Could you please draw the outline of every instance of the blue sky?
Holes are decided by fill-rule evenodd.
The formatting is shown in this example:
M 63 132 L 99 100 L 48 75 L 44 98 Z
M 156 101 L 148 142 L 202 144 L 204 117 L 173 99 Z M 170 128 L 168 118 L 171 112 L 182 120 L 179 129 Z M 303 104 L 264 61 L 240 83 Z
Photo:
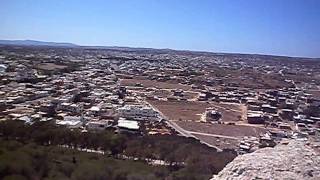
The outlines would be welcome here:
M 211 51 L 216 52 L 229 52 L 252 53 L 298 56 L 320 57 L 320 0 L 86 0 L 0 0 L 0 39 L 29 39 L 62 42 L 70 42 L 82 45 L 99 45 L 164 48 Z

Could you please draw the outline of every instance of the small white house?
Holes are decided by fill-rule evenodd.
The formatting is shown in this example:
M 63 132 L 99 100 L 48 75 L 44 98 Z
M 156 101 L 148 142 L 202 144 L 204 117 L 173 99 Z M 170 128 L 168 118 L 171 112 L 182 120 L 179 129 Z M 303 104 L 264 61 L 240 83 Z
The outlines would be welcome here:
M 89 130 L 93 130 L 95 131 L 100 130 L 104 130 L 109 127 L 111 126 L 111 121 L 105 120 L 101 120 L 99 121 L 89 121 L 86 125 L 87 129 Z
M 82 123 L 83 118 L 82 117 L 74 116 L 65 116 L 63 120 L 56 120 L 56 124 L 59 125 L 65 126 L 72 129 L 79 128 L 83 125 L 83 121 Z
M 158 112 L 152 109 L 151 107 L 139 105 L 125 105 L 125 106 L 118 109 L 119 116 L 127 119 L 131 119 L 140 121 L 153 120 L 159 120 Z
M 140 127 L 139 128 L 139 124 L 138 121 L 127 120 L 122 118 L 121 117 L 118 121 L 118 123 L 117 127 L 118 127 L 120 131 L 132 132 L 136 133 L 134 132 L 138 132 Z

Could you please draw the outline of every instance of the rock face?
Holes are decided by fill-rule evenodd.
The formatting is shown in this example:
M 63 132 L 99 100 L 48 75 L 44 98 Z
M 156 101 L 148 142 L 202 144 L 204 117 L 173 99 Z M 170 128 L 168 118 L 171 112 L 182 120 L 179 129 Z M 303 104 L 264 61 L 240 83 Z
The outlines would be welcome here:
M 241 180 L 262 179 L 283 179 L 312 180 L 320 180 L 320 154 L 311 147 L 304 142 L 295 141 L 291 141 L 287 144 L 280 144 L 273 148 L 266 148 L 260 149 L 252 153 L 248 154 L 241 155 L 237 157 L 222 170 L 219 174 L 214 176 L 212 180 L 233 180 L 237 179 Z

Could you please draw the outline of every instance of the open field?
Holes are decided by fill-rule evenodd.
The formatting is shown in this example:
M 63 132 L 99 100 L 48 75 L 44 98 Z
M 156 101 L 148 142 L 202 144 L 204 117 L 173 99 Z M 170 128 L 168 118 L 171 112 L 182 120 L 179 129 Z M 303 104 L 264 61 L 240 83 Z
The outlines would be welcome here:
M 233 125 L 219 124 L 203 123 L 199 122 L 201 118 L 201 114 L 205 111 L 207 107 L 213 107 L 222 113 L 222 122 L 239 121 L 243 111 L 243 105 L 236 104 L 218 103 L 213 102 L 207 103 L 208 102 L 190 101 L 169 101 L 149 100 L 148 102 L 154 106 L 166 116 L 170 120 L 175 122 L 176 124 L 189 133 L 198 138 L 202 141 L 222 149 L 228 148 L 233 149 L 237 147 L 241 138 L 245 136 L 253 136 L 257 137 L 261 134 L 266 132 L 265 128 L 255 126 Z
M 40 64 L 37 66 L 39 69 L 46 70 L 59 70 L 67 68 L 67 66 L 54 64 L 55 63 L 44 63 Z
M 234 85 L 238 87 L 252 88 L 257 89 L 265 89 L 272 88 L 285 87 L 289 87 L 290 83 L 285 82 L 283 78 L 279 76 L 272 74 L 265 74 L 267 73 L 260 74 L 262 73 L 256 70 L 248 70 L 246 71 L 234 71 L 228 72 L 232 75 L 228 78 L 224 79 L 225 83 L 227 84 Z
M 155 91 L 151 93 L 151 95 L 163 98 L 165 98 L 173 96 L 173 92 L 170 91 L 172 90 L 164 89 L 159 89 L 155 90 Z M 199 93 L 191 91 L 185 91 L 184 94 L 183 98 L 189 99 L 189 100 L 197 98 Z
M 172 82 L 161 82 L 153 80 L 141 79 L 121 79 L 120 82 L 121 85 L 124 86 L 133 86 L 137 83 L 141 83 L 145 88 L 149 88 L 153 87 L 163 89 L 177 89 L 190 90 L 192 86 L 184 85 Z
M 222 115 L 222 119 L 220 119 L 224 122 L 236 121 L 240 121 L 243 114 L 241 106 L 243 106 L 244 105 L 234 104 L 227 103 L 229 104 L 223 103 L 210 103 L 211 107 L 213 107 L 217 109 Z
M 199 93 L 195 92 L 188 91 L 184 93 L 184 97 L 188 99 L 193 99 L 198 97 Z
M 148 102 L 150 103 L 158 109 L 166 116 L 171 120 L 175 120 L 190 121 L 188 120 L 196 121 L 200 121 L 201 115 L 201 114 L 205 112 L 206 108 L 210 107 L 214 107 L 215 108 L 220 112 L 222 113 L 222 121 L 228 122 L 229 121 L 239 121 L 239 116 L 241 116 L 242 115 L 240 105 L 232 104 L 212 103 L 193 101 L 167 101 L 149 100 Z
M 260 133 L 265 133 L 266 131 L 267 130 L 261 127 L 250 126 L 236 125 L 215 124 L 203 123 L 191 122 L 187 122 L 177 121 L 176 123 L 185 130 L 190 131 L 205 133 L 211 134 L 215 134 L 227 136 L 236 137 L 253 136 L 258 137 Z
M 203 113 L 204 113 L 206 108 L 211 106 L 210 105 L 210 104 L 204 102 L 188 101 L 166 101 L 152 100 L 148 100 L 148 102 L 154 106 L 159 110 L 166 116 L 171 120 L 176 120 L 189 121 L 189 120 L 196 121 L 200 121 L 201 115 Z
M 231 103 L 218 103 L 212 102 L 214 103 L 210 103 L 217 106 L 224 107 L 224 108 L 236 111 L 241 111 L 241 108 L 239 104 Z
M 306 91 L 311 94 L 313 94 L 311 95 L 317 98 L 320 98 L 320 90 L 308 90 L 310 91 Z
M 160 90 L 156 90 L 150 94 L 154 95 L 152 96 L 155 96 L 163 98 L 170 96 L 172 94 L 169 90 L 161 89 Z

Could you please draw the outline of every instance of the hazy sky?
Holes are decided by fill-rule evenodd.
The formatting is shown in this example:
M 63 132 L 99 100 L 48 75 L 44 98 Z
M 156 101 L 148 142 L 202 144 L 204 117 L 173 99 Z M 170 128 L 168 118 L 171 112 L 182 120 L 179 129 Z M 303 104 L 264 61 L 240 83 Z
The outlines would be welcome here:
M 217 52 L 231 52 L 254 53 L 316 57 L 320 57 L 320 0 L 112 0 L 0 0 L 0 39 L 27 39 L 75 43 L 81 45 L 102 45 L 183 49 L 194 50 L 203 50 Z

